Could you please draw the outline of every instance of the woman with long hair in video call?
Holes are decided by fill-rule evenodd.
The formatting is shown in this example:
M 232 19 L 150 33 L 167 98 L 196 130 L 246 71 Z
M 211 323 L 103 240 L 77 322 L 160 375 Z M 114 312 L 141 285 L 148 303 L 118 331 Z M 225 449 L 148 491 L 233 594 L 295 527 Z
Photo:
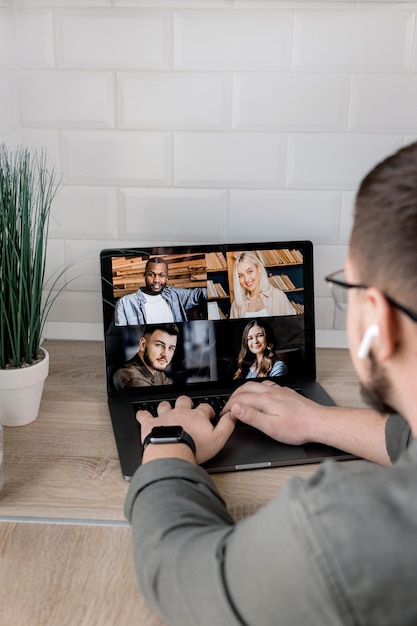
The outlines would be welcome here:
M 245 378 L 247 379 L 252 378 L 276 376 L 282 376 L 287 374 L 287 367 L 283 361 L 276 359 L 275 354 L 275 340 L 272 331 L 265 322 L 253 319 L 244 328 L 241 341 L 241 346 L 238 358 L 238 368 L 234 375 L 234 379 Z
M 278 288 L 271 285 L 269 281 L 267 271 L 256 254 L 251 252 L 242 252 L 237 257 L 234 263 L 233 272 L 233 277 L 234 299 L 231 306 L 230 319 L 246 317 L 259 316 L 296 315 L 296 313 L 285 293 Z

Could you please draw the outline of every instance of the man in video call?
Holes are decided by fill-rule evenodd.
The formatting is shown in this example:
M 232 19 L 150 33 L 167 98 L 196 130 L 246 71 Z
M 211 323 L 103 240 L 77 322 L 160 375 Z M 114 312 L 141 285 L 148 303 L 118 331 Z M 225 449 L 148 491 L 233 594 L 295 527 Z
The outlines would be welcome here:
M 168 265 L 165 259 L 161 257 L 153 257 L 147 261 L 144 272 L 145 286 L 134 293 L 124 296 L 117 301 L 115 313 L 115 322 L 117 326 L 160 323 L 181 322 L 187 321 L 187 311 L 197 306 L 206 306 L 207 298 L 207 288 L 183 288 L 172 286 L 167 286 L 168 272 Z
M 164 385 L 169 385 L 173 382 L 164 372 L 171 362 L 176 349 L 179 331 L 178 327 L 174 324 L 162 324 L 145 328 L 143 335 L 140 339 L 138 353 L 122 367 L 116 371 L 113 377 L 114 388 L 118 390 L 133 387 L 138 387 Z

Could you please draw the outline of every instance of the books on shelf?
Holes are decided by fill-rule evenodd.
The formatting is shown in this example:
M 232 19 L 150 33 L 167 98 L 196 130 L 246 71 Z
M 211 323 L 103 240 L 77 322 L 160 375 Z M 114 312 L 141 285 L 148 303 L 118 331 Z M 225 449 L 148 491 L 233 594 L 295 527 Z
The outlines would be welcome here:
M 227 264 L 225 256 L 222 252 L 214 252 L 206 254 L 206 260 L 207 270 L 212 271 L 219 270 L 223 270 L 227 269 Z
M 277 250 L 256 250 L 257 254 L 264 266 L 281 265 L 295 264 L 299 264 L 303 262 L 303 258 L 302 254 L 299 250 L 295 249 L 291 250 L 287 249 L 281 249 Z
M 186 288 L 201 287 L 205 288 L 207 273 L 204 253 L 186 254 L 163 255 L 168 265 L 169 283 L 178 287 Z M 148 258 L 140 255 L 133 257 L 121 257 L 113 260 L 112 264 L 113 282 L 115 289 L 114 293 L 115 297 L 121 297 L 129 293 L 136 291 L 145 286 L 144 272 Z
M 211 280 L 207 280 L 207 294 L 209 298 L 226 297 L 228 297 L 228 295 L 221 284 L 222 283 L 215 282 Z
M 277 287 L 283 291 L 289 291 L 294 290 L 297 288 L 288 276 L 284 274 L 279 275 L 273 275 L 269 276 L 269 280 L 273 287 Z
M 300 315 L 304 314 L 304 305 L 293 301 L 290 301 L 297 314 Z
M 212 301 L 207 303 L 208 317 L 209 320 L 217 320 L 226 319 L 226 316 L 216 302 Z

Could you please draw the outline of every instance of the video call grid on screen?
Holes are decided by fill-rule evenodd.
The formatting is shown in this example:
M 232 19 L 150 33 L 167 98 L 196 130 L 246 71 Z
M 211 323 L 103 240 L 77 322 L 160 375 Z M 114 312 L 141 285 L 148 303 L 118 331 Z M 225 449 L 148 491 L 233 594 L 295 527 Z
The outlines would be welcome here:
M 208 294 L 199 303 L 186 310 L 186 321 L 174 320 L 179 332 L 173 358 L 164 372 L 176 390 L 187 390 L 196 385 L 210 389 L 228 383 L 232 386 L 243 383 L 248 371 L 236 379 L 243 334 L 248 324 L 257 319 L 274 342 L 274 359 L 284 363 L 284 374 L 280 374 L 280 382 L 285 383 L 315 376 L 314 313 L 313 303 L 312 246 L 310 242 L 260 243 L 210 246 L 158 247 L 139 249 L 104 250 L 101 254 L 107 376 L 108 390 L 114 391 L 113 377 L 116 371 L 137 354 L 141 337 L 146 329 L 152 329 L 152 324 L 128 324 L 118 319 L 116 314 L 118 300 L 145 287 L 145 267 L 148 260 L 157 257 L 165 262 L 168 268 L 166 286 L 189 290 L 205 290 Z M 243 317 L 241 311 L 232 308 L 240 282 L 234 275 L 235 260 L 248 251 L 256 257 L 265 269 L 269 285 L 280 290 L 292 307 L 291 314 L 261 315 L 247 311 Z

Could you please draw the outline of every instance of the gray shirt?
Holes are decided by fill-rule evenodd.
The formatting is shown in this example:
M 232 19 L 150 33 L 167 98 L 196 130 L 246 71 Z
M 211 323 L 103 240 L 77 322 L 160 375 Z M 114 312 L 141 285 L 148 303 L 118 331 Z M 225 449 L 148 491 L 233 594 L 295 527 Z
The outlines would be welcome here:
M 183 626 L 216 625 L 277 626 L 281 625 L 326 626 L 348 625 L 375 626 L 414 626 L 417 622 L 417 597 L 415 590 L 417 563 L 417 440 L 413 440 L 392 466 L 383 467 L 363 461 L 340 463 L 326 460 L 309 480 L 293 477 L 278 497 L 254 515 L 234 524 L 212 480 L 202 468 L 178 459 L 155 460 L 139 468 L 132 480 L 125 503 L 125 512 L 132 525 L 135 566 L 140 586 L 149 603 L 171 624 Z M 407 443 L 402 418 L 393 417 L 388 420 L 386 431 L 387 449 L 392 459 L 398 454 L 400 438 L 403 446 Z

